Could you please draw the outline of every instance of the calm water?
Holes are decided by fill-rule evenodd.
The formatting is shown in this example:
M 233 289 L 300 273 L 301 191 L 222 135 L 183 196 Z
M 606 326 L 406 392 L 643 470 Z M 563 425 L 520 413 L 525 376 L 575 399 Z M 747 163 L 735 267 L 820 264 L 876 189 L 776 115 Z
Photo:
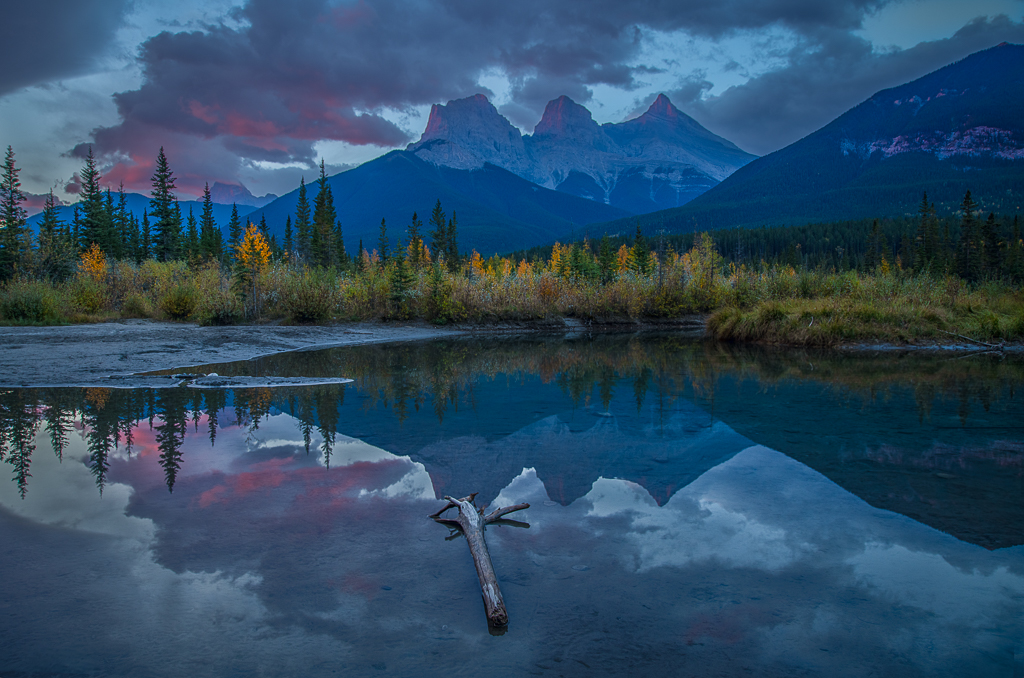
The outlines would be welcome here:
M 0 392 L 0 433 L 9 480 L 0 481 L 0 677 L 18 676 L 539 675 L 1023 676 L 1024 667 L 1024 417 L 1021 413 L 1024 360 L 1015 357 L 837 356 L 828 353 L 726 350 L 666 335 L 435 341 L 307 352 L 203 369 L 224 374 L 354 378 L 354 384 L 277 389 L 31 389 Z M 466 541 L 428 518 L 445 496 L 471 493 L 494 507 L 528 501 L 533 507 L 516 515 L 530 527 L 490 527 L 486 536 L 511 620 L 505 636 L 489 634 Z

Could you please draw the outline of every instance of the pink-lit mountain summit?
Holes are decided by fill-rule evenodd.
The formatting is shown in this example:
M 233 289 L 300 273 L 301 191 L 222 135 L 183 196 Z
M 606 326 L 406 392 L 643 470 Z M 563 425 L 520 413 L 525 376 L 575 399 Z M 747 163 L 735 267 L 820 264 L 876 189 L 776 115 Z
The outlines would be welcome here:
M 532 135 L 523 135 L 482 94 L 433 106 L 426 129 L 418 142 L 407 149 L 434 165 L 463 169 L 478 169 L 489 163 L 545 187 L 584 197 L 638 213 L 682 205 L 707 190 L 754 158 L 727 140 L 713 134 L 671 104 L 668 98 L 661 94 L 643 115 L 622 123 L 597 124 L 588 110 L 565 95 L 549 102 Z

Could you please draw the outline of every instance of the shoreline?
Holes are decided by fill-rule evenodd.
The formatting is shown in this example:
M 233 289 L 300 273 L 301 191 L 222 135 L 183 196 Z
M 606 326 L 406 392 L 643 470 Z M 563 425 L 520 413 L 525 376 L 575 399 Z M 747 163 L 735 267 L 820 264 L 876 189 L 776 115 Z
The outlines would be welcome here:
M 96 387 L 127 388 L 168 385 L 166 377 L 146 376 L 146 373 L 175 370 L 209 364 L 242 361 L 285 352 L 460 336 L 557 332 L 572 334 L 583 333 L 677 331 L 697 339 L 706 337 L 706 316 L 693 316 L 667 321 L 590 323 L 571 318 L 523 322 L 505 322 L 438 327 L 421 322 L 388 323 L 362 322 L 326 326 L 284 325 L 249 325 L 205 327 L 194 324 L 147 320 L 125 320 L 102 323 L 59 326 L 0 326 L 0 388 Z M 884 342 L 854 342 L 827 349 L 856 355 L 869 352 L 908 353 L 932 352 L 962 355 L 1024 351 L 1024 344 L 1013 343 L 990 347 L 960 342 L 943 343 L 932 341 L 925 345 Z M 778 345 L 779 349 L 820 348 L 800 345 Z

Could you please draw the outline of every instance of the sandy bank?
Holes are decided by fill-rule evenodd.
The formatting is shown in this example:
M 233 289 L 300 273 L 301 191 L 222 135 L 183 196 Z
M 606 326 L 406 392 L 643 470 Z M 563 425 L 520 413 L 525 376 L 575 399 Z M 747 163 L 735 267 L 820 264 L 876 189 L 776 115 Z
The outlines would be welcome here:
M 143 320 L 127 320 L 100 324 L 50 327 L 0 327 L 0 387 L 85 386 L 114 386 L 109 377 L 119 376 L 117 385 L 124 387 L 135 383 L 122 377 L 141 372 L 251 359 L 266 354 L 301 349 L 423 339 L 461 334 L 458 330 L 411 324 L 356 323 L 336 326 L 265 326 L 202 327 L 192 324 L 172 323 Z

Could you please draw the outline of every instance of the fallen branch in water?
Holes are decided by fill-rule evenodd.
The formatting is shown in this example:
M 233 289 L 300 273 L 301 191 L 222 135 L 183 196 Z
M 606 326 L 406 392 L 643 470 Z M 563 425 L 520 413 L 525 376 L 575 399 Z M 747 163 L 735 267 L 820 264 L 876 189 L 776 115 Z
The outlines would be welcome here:
M 488 622 L 493 627 L 505 627 L 508 623 L 508 617 L 486 545 L 483 530 L 486 525 L 497 522 L 529 527 L 524 523 L 501 520 L 502 516 L 517 511 L 529 508 L 529 504 L 519 504 L 495 510 L 483 517 L 483 507 L 477 509 L 473 503 L 477 492 L 461 499 L 444 496 L 448 503 L 441 509 L 429 517 L 440 523 L 459 528 L 467 539 L 477 572 Z M 441 517 L 444 512 L 452 508 L 458 508 L 458 517 L 453 519 Z
M 990 348 L 995 349 L 1002 349 L 1002 344 L 991 344 L 977 340 L 971 338 L 966 336 L 946 331 L 940 330 L 939 331 L 952 336 L 957 337 L 976 344 Z

